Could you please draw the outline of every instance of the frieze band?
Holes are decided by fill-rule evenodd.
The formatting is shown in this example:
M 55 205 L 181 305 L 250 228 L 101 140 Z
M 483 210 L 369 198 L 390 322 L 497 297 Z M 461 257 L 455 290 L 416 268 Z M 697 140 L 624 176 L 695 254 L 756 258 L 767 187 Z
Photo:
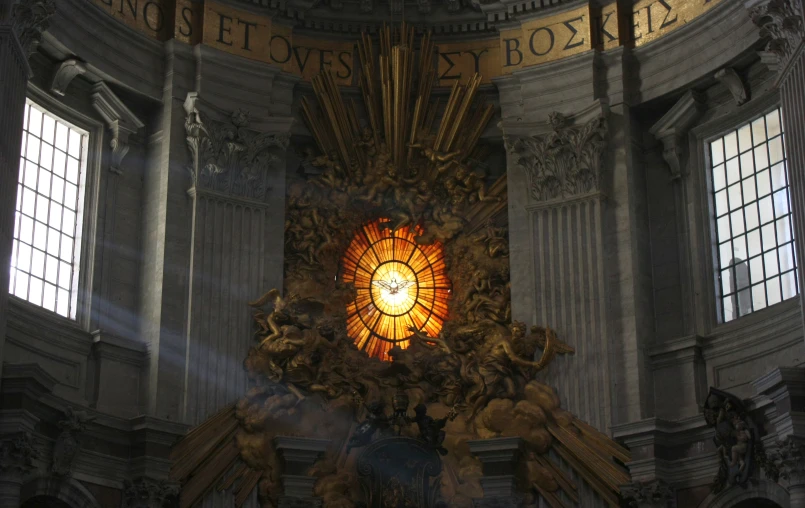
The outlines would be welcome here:
M 628 12 L 613 1 L 602 8 L 589 5 L 540 18 L 522 21 L 518 28 L 508 28 L 497 33 L 490 31 L 474 40 L 457 42 L 437 41 L 435 45 L 437 78 L 436 86 L 449 86 L 476 73 L 482 74 L 484 84 L 519 69 L 557 60 L 595 49 L 607 50 L 619 46 L 639 46 L 653 41 L 683 26 L 726 0 L 638 0 Z M 316 38 L 293 33 L 292 20 L 278 16 L 274 18 L 209 0 L 194 2 L 187 0 L 86 0 L 93 3 L 115 18 L 149 36 L 159 40 L 177 39 L 192 44 L 201 43 L 232 54 L 279 66 L 285 71 L 309 81 L 323 70 L 332 70 L 338 85 L 357 85 L 358 55 L 354 44 L 343 40 Z

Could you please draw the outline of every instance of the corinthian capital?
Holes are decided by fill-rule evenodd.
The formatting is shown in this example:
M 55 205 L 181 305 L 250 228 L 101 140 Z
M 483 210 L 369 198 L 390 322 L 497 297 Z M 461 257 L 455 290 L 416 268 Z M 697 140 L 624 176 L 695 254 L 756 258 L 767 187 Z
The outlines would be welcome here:
M 19 434 L 21 435 L 11 436 L 0 441 L 0 473 L 16 472 L 18 473 L 27 474 L 35 469 L 34 461 L 38 455 L 37 451 L 34 446 L 32 438 L 29 434 Z
M 56 11 L 56 5 L 55 0 L 22 0 L 11 7 L 10 21 L 13 28 L 24 51 L 29 55 L 35 52 L 38 45 L 41 41 L 42 35 L 49 27 L 50 19 Z
M 770 0 L 763 2 L 752 2 L 753 6 L 750 12 L 751 19 L 760 29 L 761 36 L 769 40 L 765 50 L 777 56 L 781 63 L 785 63 L 797 49 L 805 37 L 805 32 L 803 28 L 802 5 L 801 0 Z

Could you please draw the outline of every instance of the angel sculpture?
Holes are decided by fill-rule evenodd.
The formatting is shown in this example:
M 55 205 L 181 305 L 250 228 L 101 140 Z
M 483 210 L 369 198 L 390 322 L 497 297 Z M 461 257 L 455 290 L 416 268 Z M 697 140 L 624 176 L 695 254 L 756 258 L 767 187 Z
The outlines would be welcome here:
M 477 356 L 477 371 L 484 389 L 478 390 L 470 419 L 471 421 L 493 398 L 513 398 L 517 392 L 515 384 L 515 376 L 518 370 L 527 369 L 527 378 L 546 367 L 560 351 L 564 353 L 573 353 L 574 349 L 558 340 L 551 329 L 545 329 L 544 338 L 525 334 L 525 323 L 514 321 L 507 331 L 504 327 L 497 325 L 490 327 L 485 335 L 485 341 Z M 540 343 L 544 346 L 541 358 L 537 361 L 528 360 L 522 357 L 532 357 Z M 537 332 L 540 328 L 532 328 L 532 332 Z

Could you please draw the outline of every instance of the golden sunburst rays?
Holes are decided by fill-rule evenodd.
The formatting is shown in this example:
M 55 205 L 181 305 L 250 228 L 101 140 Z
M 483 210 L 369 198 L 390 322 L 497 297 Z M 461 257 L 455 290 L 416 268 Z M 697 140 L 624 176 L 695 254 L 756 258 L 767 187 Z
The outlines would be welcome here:
M 378 34 L 379 44 L 375 45 L 372 37 L 364 32 L 358 44 L 360 63 L 359 85 L 361 90 L 364 116 L 360 116 L 355 101 L 345 102 L 331 72 L 323 72 L 311 81 L 319 108 L 315 108 L 306 98 L 301 99 L 304 117 L 322 153 L 337 159 L 345 176 L 354 180 L 362 174 L 370 156 L 362 148 L 369 137 L 378 151 L 387 151 L 397 174 L 403 177 L 410 175 L 411 161 L 422 156 L 427 162 L 424 176 L 433 181 L 451 164 L 460 163 L 470 157 L 494 112 L 494 106 L 476 100 L 482 77 L 476 73 L 463 84 L 455 82 L 443 111 L 438 101 L 430 102 L 431 93 L 436 81 L 435 44 L 429 31 L 422 36 L 416 49 L 414 28 L 403 23 L 399 28 L 384 27 Z M 365 118 L 366 129 L 362 129 L 358 118 Z
M 356 233 L 342 259 L 342 281 L 355 285 L 357 297 L 347 308 L 347 330 L 357 347 L 382 360 L 389 360 L 388 353 L 395 344 L 407 349 L 412 333 L 408 330 L 412 325 L 434 337 L 438 335 L 447 317 L 451 285 L 446 273 L 443 246 L 438 243 L 421 246 L 416 244 L 415 237 L 422 232 L 416 227 L 403 227 L 396 231 L 383 227 L 383 221 L 377 220 L 363 225 Z

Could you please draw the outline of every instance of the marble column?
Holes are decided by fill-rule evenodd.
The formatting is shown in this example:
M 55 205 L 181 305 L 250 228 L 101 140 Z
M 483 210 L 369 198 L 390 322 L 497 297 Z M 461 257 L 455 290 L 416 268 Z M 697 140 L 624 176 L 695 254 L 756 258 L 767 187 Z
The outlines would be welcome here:
M 778 72 L 776 85 L 779 90 L 784 127 L 785 148 L 788 164 L 791 205 L 794 220 L 795 246 L 798 261 L 805 259 L 805 113 L 805 30 L 805 21 L 802 0 L 743 0 L 753 21 L 760 29 L 760 35 L 767 40 L 766 51 L 768 64 Z M 805 280 L 805 272 L 800 265 L 798 271 L 799 292 L 802 293 Z M 805 323 L 805 298 L 801 298 L 803 317 Z
M 282 283 L 275 276 L 282 266 L 284 215 L 285 158 L 292 118 L 275 116 L 259 119 L 243 108 L 229 113 L 220 110 L 192 91 L 185 100 L 187 142 L 192 158 L 192 185 L 187 191 L 192 201 L 192 225 L 187 334 L 187 374 L 185 416 L 187 423 L 199 423 L 247 391 L 247 376 L 241 365 L 252 343 L 252 318 L 248 302 Z
M 28 0 L 18 3 L 12 0 L 0 0 L 0 267 L 0 352 L 0 374 L 2 369 L 7 314 L 10 258 L 13 240 L 14 222 L 23 116 L 28 81 L 31 71 L 27 61 L 30 54 L 35 51 L 43 33 L 48 27 L 49 19 L 55 11 L 55 2 L 51 0 Z

